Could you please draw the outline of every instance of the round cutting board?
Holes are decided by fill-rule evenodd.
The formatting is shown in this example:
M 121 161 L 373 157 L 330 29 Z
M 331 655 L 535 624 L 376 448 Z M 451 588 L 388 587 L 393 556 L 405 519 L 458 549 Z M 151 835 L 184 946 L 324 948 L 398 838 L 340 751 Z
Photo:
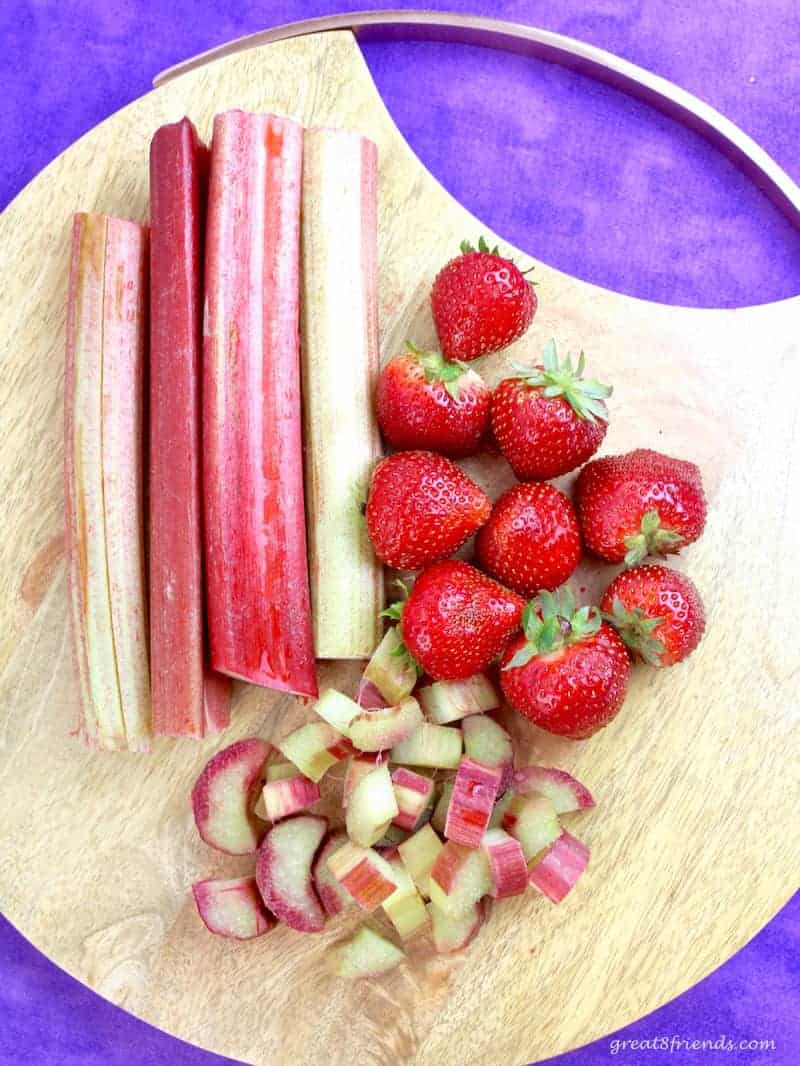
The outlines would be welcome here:
M 352 35 L 338 32 L 286 41 L 220 60 L 169 83 L 106 121 L 46 168 L 1 217 L 0 493 L 4 534 L 0 541 L 0 805 L 0 909 L 49 957 L 104 996 L 178 1037 L 252 1063 L 514 1064 L 553 1055 L 607 1033 L 664 1003 L 722 963 L 776 912 L 796 887 L 800 840 L 795 830 L 798 783 L 796 679 L 800 658 L 791 599 L 800 584 L 795 532 L 800 526 L 800 465 L 797 461 L 798 299 L 733 311 L 688 310 L 642 302 L 588 285 L 537 263 L 540 310 L 526 338 L 478 367 L 492 384 L 516 361 L 531 361 L 553 335 L 563 350 L 587 349 L 591 371 L 615 385 L 607 454 L 645 445 L 698 461 L 711 500 L 706 534 L 676 562 L 690 572 L 707 601 L 708 635 L 688 663 L 667 671 L 636 669 L 626 705 L 615 722 L 591 741 L 570 744 L 513 721 L 527 757 L 571 769 L 592 788 L 600 804 L 570 826 L 593 849 L 589 874 L 559 908 L 532 893 L 497 906 L 472 949 L 457 957 L 436 957 L 425 941 L 411 948 L 409 964 L 377 981 L 346 984 L 326 972 L 324 949 L 347 929 L 337 920 L 320 936 L 304 936 L 281 927 L 253 943 L 237 944 L 208 936 L 188 893 L 193 879 L 251 870 L 253 861 L 216 855 L 197 838 L 187 800 L 194 777 L 214 750 L 244 735 L 280 736 L 312 715 L 299 701 L 252 687 L 238 688 L 233 726 L 224 737 L 202 743 L 158 741 L 151 756 L 89 754 L 67 735 L 78 711 L 67 622 L 62 530 L 62 376 L 70 215 L 77 209 L 147 218 L 147 144 L 157 126 L 188 114 L 207 138 L 215 112 L 232 107 L 286 113 L 305 123 L 354 127 L 373 137 L 380 149 L 381 342 L 386 359 L 410 336 L 421 346 L 435 343 L 426 296 L 434 274 L 463 237 L 489 233 L 442 189 L 413 156 L 382 106 Z M 463 465 L 495 494 L 512 481 L 502 459 L 481 458 Z M 324 664 L 321 683 L 354 686 L 359 664 Z M 614 572 L 585 564 L 578 582 L 591 596 Z

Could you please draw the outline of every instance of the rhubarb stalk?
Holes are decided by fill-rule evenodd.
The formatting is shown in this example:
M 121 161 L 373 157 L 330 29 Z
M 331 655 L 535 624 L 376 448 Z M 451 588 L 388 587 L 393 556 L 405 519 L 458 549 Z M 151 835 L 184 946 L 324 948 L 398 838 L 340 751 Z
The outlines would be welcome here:
M 68 310 L 65 380 L 65 506 L 71 619 L 83 714 L 79 732 L 90 745 L 109 750 L 146 750 L 150 723 L 142 514 L 142 388 L 144 356 L 147 232 L 141 225 L 94 214 L 77 214 L 74 220 Z
M 216 116 L 212 147 L 207 230 L 203 356 L 204 499 L 209 631 L 212 667 L 226 674 L 268 687 L 310 696 L 317 696 L 307 563 L 302 458 L 298 324 L 299 280 L 299 222 L 303 130 L 285 118 L 232 111 Z
M 223 730 L 229 723 L 230 681 L 210 671 L 205 663 L 202 555 L 201 448 L 200 435 L 201 402 L 200 389 L 202 310 L 202 244 L 208 172 L 208 152 L 187 117 L 178 123 L 161 127 L 152 139 L 150 151 L 151 249 L 149 538 L 151 670 L 153 728 L 155 735 L 200 737 Z
M 107 228 L 103 329 L 102 458 L 106 548 L 112 628 L 118 684 L 128 746 L 132 750 L 147 750 L 151 715 L 148 653 L 143 509 L 144 505 L 144 389 L 146 350 L 148 233 L 144 226 L 109 218 Z
M 377 149 L 371 141 L 353 132 L 333 129 L 312 129 L 305 132 L 303 178 L 302 331 L 310 569 L 315 648 L 318 658 L 368 658 L 381 637 L 380 612 L 384 605 L 383 571 L 373 552 L 360 509 L 373 465 L 380 454 L 380 442 L 372 399 L 379 370 L 377 298 Z

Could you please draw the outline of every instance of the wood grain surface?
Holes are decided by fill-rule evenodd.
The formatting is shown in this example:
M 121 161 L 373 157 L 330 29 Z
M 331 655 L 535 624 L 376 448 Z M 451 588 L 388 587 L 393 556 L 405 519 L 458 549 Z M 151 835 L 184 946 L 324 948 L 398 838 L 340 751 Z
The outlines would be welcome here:
M 426 297 L 433 275 L 463 237 L 487 232 L 425 172 L 390 121 L 351 35 L 340 33 L 283 42 L 226 59 L 185 76 L 119 112 L 68 150 L 27 187 L 0 218 L 0 420 L 0 811 L 0 909 L 51 959 L 116 1003 L 177 1036 L 250 1063 L 512 1066 L 581 1045 L 657 1007 L 721 964 L 774 914 L 797 886 L 800 852 L 796 807 L 798 792 L 796 594 L 800 581 L 796 534 L 800 521 L 797 408 L 799 299 L 737 311 L 685 310 L 642 302 L 584 284 L 538 263 L 540 309 L 528 337 L 478 367 L 494 383 L 512 361 L 534 357 L 552 335 L 563 349 L 586 348 L 590 370 L 615 385 L 606 454 L 646 444 L 699 462 L 711 497 L 707 533 L 679 561 L 699 585 L 707 604 L 708 635 L 688 663 L 667 671 L 636 670 L 627 704 L 612 726 L 585 743 L 564 741 L 514 723 L 527 755 L 573 770 L 596 794 L 600 805 L 569 826 L 593 849 L 589 873 L 559 908 L 532 894 L 497 905 L 474 946 L 461 957 L 436 957 L 426 941 L 412 950 L 410 964 L 377 981 L 348 985 L 326 973 L 324 951 L 348 926 L 338 921 L 313 938 L 280 928 L 254 943 L 234 944 L 207 935 L 187 891 L 197 877 L 248 872 L 253 861 L 216 856 L 196 836 L 187 798 L 195 774 L 216 748 L 252 733 L 275 739 L 312 715 L 298 700 L 243 685 L 238 688 L 233 726 L 222 740 L 157 742 L 153 756 L 91 754 L 69 737 L 78 699 L 68 636 L 62 527 L 62 379 L 70 215 L 78 209 L 147 218 L 147 146 L 156 126 L 188 114 L 208 137 L 214 112 L 231 107 L 278 111 L 306 123 L 358 128 L 380 146 L 381 344 L 385 359 L 409 336 L 422 346 L 435 340 Z M 503 460 L 480 459 L 463 465 L 495 493 L 512 480 Z M 359 663 L 323 665 L 321 684 L 355 685 Z M 588 595 L 616 572 L 587 566 L 582 574 Z

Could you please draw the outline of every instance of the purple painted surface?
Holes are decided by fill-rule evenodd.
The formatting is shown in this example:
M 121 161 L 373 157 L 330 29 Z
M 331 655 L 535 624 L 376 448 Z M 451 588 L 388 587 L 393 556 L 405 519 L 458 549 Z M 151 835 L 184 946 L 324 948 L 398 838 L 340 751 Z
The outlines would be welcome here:
M 800 237 L 736 171 L 696 136 L 621 94 L 549 65 L 464 46 L 371 44 L 365 54 L 387 105 L 424 163 L 467 207 L 510 240 L 562 270 L 614 289 L 670 303 L 728 307 L 782 298 L 800 292 Z M 147 90 L 153 73 L 196 52 L 246 32 L 312 15 L 368 7 L 364 0 L 276 0 L 272 3 L 162 0 L 31 0 L 0 5 L 0 42 L 5 66 L 0 114 L 5 150 L 0 161 L 0 205 L 4 206 L 49 160 L 103 118 Z M 800 90 L 800 6 L 794 1 L 697 0 L 689 6 L 666 0 L 562 0 L 557 3 L 419 0 L 419 6 L 502 15 L 588 40 L 671 78 L 718 108 L 760 142 L 795 179 L 800 178 L 800 109 L 793 105 Z M 745 950 L 696 988 L 626 1030 L 555 1060 L 564 1066 L 671 1061 L 693 1066 L 718 1060 L 710 1049 L 660 1051 L 613 1046 L 612 1039 L 774 1040 L 776 1050 L 720 1052 L 718 1062 L 797 1066 L 800 1056 L 800 900 L 797 896 Z M 180 1043 L 113 1008 L 54 967 L 5 922 L 0 921 L 0 1064 L 28 1062 L 35 1066 L 193 1066 L 229 1062 Z

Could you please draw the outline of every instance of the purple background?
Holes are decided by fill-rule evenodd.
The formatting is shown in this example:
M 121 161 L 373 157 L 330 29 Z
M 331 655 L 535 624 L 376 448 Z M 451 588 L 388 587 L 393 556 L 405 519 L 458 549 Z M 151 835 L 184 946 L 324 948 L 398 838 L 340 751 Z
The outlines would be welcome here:
M 467 207 L 510 240 L 562 270 L 617 290 L 664 302 L 701 306 L 735 306 L 783 298 L 800 292 L 800 236 L 730 164 L 696 137 L 655 112 L 605 87 L 547 64 L 469 47 L 415 43 L 370 44 L 364 52 L 389 109 L 425 164 Z M 0 4 L 0 47 L 5 65 L 0 117 L 5 150 L 0 159 L 0 206 L 4 206 L 49 160 L 108 114 L 145 92 L 157 70 L 234 36 L 312 15 L 363 8 L 369 1 L 277 0 L 271 4 L 145 0 L 31 0 L 21 3 Z M 600 45 L 669 78 L 707 100 L 759 141 L 795 179 L 800 178 L 800 7 L 795 0 L 693 0 L 616 0 L 492 3 L 429 0 L 427 7 L 494 14 L 559 31 Z M 36 1066 L 196 1066 L 228 1061 L 175 1041 L 102 1001 L 45 959 L 0 918 L 0 1064 L 29 1062 Z M 696 988 L 624 1031 L 626 1039 L 676 1035 L 689 1039 L 773 1039 L 776 1051 L 720 1054 L 719 1062 L 796 1066 L 800 1058 L 800 898 L 796 896 L 750 945 Z M 555 1060 L 564 1066 L 661 1061 L 667 1053 L 632 1051 L 611 1055 L 608 1038 Z M 680 1052 L 669 1059 L 694 1066 L 712 1060 L 710 1052 Z

